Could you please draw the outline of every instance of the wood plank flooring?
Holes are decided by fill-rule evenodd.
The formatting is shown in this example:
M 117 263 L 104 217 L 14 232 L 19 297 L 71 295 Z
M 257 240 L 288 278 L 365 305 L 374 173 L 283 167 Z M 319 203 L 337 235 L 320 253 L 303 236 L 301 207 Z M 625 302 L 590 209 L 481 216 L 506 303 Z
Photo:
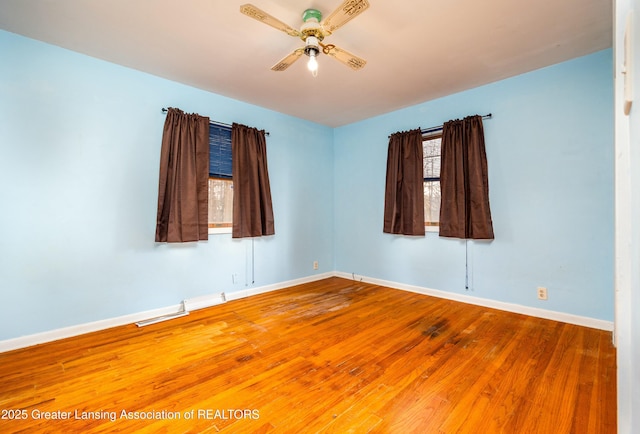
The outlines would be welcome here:
M 118 432 L 203 433 L 367 433 L 616 433 L 616 362 L 611 333 L 463 304 L 349 280 L 332 278 L 199 310 L 181 318 L 140 328 L 130 325 L 0 354 L 0 432 L 73 432 L 96 433 Z

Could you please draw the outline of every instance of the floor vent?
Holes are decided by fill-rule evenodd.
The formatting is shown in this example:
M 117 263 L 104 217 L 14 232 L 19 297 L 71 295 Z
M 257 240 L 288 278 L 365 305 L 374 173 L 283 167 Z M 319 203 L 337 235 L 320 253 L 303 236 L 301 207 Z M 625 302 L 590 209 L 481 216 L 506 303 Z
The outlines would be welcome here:
M 189 315 L 189 311 L 185 310 L 185 302 L 183 301 L 180 309 L 178 312 L 161 316 L 140 321 L 135 323 L 138 327 L 142 327 L 161 322 L 181 317 Z

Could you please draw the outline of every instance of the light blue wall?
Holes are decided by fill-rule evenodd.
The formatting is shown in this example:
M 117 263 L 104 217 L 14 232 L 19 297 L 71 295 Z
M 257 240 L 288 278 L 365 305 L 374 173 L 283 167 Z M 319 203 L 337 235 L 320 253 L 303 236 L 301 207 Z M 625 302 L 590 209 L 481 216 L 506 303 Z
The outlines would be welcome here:
M 605 320 L 613 321 L 613 101 L 612 50 L 605 51 L 350 125 L 335 130 L 335 246 L 336 270 L 379 279 Z M 470 115 L 493 113 L 493 118 L 484 122 L 489 174 L 490 199 L 496 239 L 492 242 L 468 242 L 470 291 L 465 290 L 465 242 L 440 238 L 434 233 L 415 238 L 382 234 L 386 159 L 388 135 L 397 131 L 441 125 L 445 121 Z M 548 301 L 537 301 L 536 290 L 538 286 L 548 287 Z
M 2 31 L 0 33 L 0 201 L 2 208 L 0 216 L 0 340 L 178 304 L 183 299 L 222 291 L 231 292 L 290 280 L 333 270 L 333 129 L 209 93 Z M 232 240 L 230 235 L 211 235 L 209 241 L 182 245 L 154 244 L 160 146 L 164 117 L 160 108 L 169 106 L 202 114 L 224 123 L 238 122 L 268 130 L 267 147 L 275 220 L 276 236 L 255 240 L 255 283 L 252 283 L 251 240 Z M 320 270 L 312 271 L 313 260 L 319 260 Z M 239 283 L 232 283 L 231 274 L 238 273 Z
M 465 250 L 463 241 L 439 239 L 436 233 L 417 239 L 382 234 L 382 218 L 387 136 L 396 131 L 435 125 L 471 114 L 493 112 L 494 118 L 485 122 L 495 242 L 469 242 L 470 295 L 612 321 L 613 201 L 611 51 L 607 51 L 340 128 L 332 129 L 223 97 L 11 34 L 0 30 L 0 204 L 0 299 L 4 308 L 0 320 L 0 340 L 177 304 L 183 299 L 221 291 L 230 292 L 276 283 L 334 270 L 465 294 Z M 251 240 L 232 240 L 229 235 L 210 236 L 210 241 L 183 245 L 161 245 L 154 243 L 160 139 L 164 118 L 159 108 L 171 105 L 224 122 L 239 122 L 271 131 L 267 144 L 277 235 L 255 241 L 255 283 L 251 283 Z M 537 285 L 549 287 L 549 300 L 541 303 L 534 298 Z M 312 271 L 312 261 L 319 260 L 320 270 Z M 231 274 L 239 275 L 239 283 L 232 283 Z

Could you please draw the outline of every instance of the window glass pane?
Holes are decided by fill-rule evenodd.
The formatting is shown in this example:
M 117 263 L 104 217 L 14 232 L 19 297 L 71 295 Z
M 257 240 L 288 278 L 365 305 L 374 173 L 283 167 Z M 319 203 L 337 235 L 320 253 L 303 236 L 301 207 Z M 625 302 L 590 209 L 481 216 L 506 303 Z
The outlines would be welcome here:
M 441 152 L 441 135 L 437 134 L 423 139 L 423 167 L 424 189 L 424 204 L 425 226 L 439 226 L 439 218 L 441 198 L 440 191 L 440 174 Z
M 440 178 L 440 149 L 441 137 L 436 138 L 430 139 L 423 141 L 423 178 Z
M 441 201 L 440 194 L 440 181 L 424 181 L 424 204 L 425 224 L 429 226 L 437 226 L 439 222 L 440 205 Z
M 233 181 L 225 179 L 209 178 L 208 216 L 209 227 L 232 227 L 233 194 Z

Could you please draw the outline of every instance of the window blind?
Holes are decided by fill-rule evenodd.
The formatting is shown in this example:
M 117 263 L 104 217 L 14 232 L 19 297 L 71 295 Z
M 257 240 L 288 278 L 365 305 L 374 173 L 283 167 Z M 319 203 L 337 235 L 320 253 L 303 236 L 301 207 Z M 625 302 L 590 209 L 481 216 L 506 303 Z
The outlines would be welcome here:
M 231 137 L 231 127 L 219 125 L 209 124 L 209 147 L 210 151 L 209 164 L 209 176 L 212 177 L 227 179 L 232 179 L 232 160 Z

